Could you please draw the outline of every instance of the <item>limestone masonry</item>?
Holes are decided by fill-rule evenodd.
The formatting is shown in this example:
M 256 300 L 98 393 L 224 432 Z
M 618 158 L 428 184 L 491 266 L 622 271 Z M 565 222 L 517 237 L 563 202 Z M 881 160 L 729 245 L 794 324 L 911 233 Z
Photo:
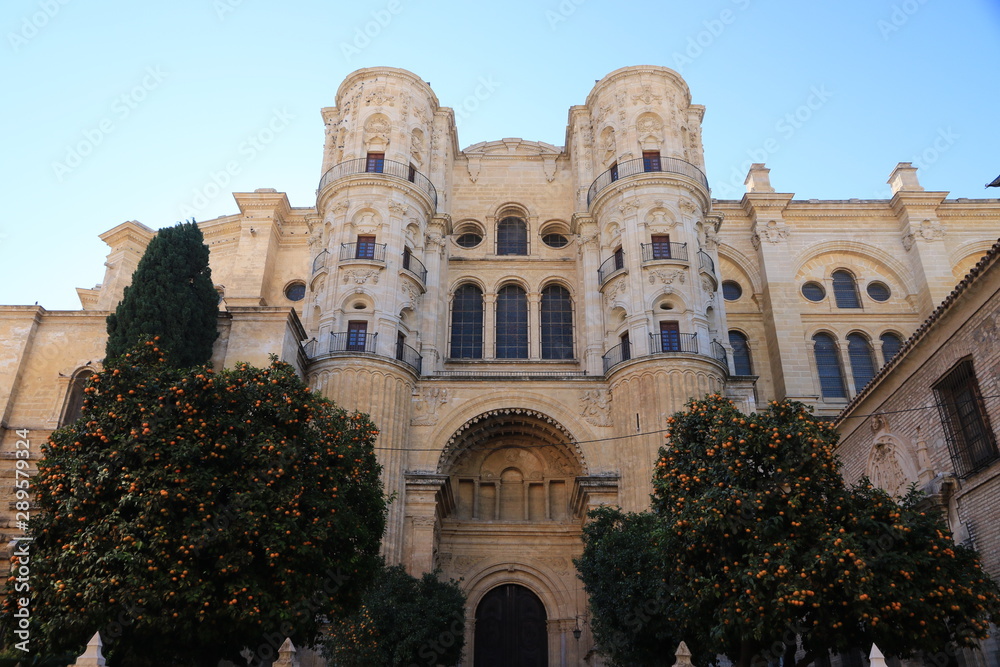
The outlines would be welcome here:
M 420 77 L 399 68 L 369 68 L 350 73 L 321 117 L 326 127 L 316 200 L 297 207 L 275 189 L 233 194 L 240 211 L 199 224 L 210 247 L 212 274 L 222 300 L 214 362 L 218 368 L 243 361 L 264 365 L 270 352 L 295 365 L 309 384 L 344 407 L 369 412 L 381 431 L 378 444 L 387 493 L 395 493 L 383 553 L 416 574 L 439 566 L 446 577 L 460 578 L 468 596 L 467 656 L 478 665 L 490 639 L 476 634 L 476 619 L 494 619 L 489 594 L 515 584 L 539 602 L 549 664 L 594 664 L 585 597 L 571 559 L 581 554 L 581 530 L 587 509 L 609 502 L 637 512 L 648 506 L 652 469 L 667 417 L 693 396 L 722 391 L 747 411 L 763 401 L 786 397 L 807 402 L 826 418 L 836 416 L 919 326 L 996 240 L 1000 226 L 1000 200 L 947 199 L 947 192 L 925 192 L 909 162 L 890 169 L 891 200 L 804 201 L 774 190 L 764 164 L 751 166 L 742 200 L 714 200 L 705 173 L 701 129 L 705 107 L 693 103 L 684 79 L 665 67 L 641 66 L 618 69 L 599 80 L 583 104 L 570 107 L 564 147 L 511 137 L 460 148 L 454 115 Z M 81 384 L 104 356 L 106 314 L 115 308 L 154 230 L 132 220 L 100 236 L 110 246 L 105 281 L 94 289 L 79 289 L 81 311 L 49 311 L 37 306 L 0 306 L 0 465 L 13 483 L 16 429 L 30 429 L 35 444 L 78 413 Z M 6 542 L 16 534 L 12 502 L 4 506 Z

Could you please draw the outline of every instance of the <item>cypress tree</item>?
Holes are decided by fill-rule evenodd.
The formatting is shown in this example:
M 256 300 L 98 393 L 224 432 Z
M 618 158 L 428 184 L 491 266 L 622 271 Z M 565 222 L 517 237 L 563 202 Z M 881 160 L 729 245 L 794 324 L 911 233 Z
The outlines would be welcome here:
M 218 295 L 213 285 L 209 263 L 209 250 L 198 227 L 193 220 L 162 229 L 150 242 L 134 273 L 131 285 L 125 288 L 124 295 L 115 312 L 107 317 L 108 340 L 106 347 L 107 361 L 121 356 L 144 335 L 159 336 L 160 345 L 167 351 L 168 362 L 178 368 L 206 364 L 211 360 L 213 343 L 217 337 Z

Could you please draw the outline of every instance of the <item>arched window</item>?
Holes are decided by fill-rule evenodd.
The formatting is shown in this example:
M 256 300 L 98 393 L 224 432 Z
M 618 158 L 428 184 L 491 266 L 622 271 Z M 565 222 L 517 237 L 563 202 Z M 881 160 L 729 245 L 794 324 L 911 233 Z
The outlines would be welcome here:
M 450 356 L 454 358 L 482 358 L 483 332 L 483 298 L 482 291 L 474 284 L 464 284 L 455 291 L 452 303 L 451 345 Z
M 734 365 L 735 371 L 737 375 L 753 375 L 750 351 L 747 337 L 739 331 L 731 330 L 729 333 L 729 341 L 733 351 Z
M 880 337 L 883 363 L 888 363 L 901 349 L 903 342 L 902 338 L 898 335 L 892 332 L 885 332 Z
M 543 359 L 573 359 L 573 304 L 568 290 L 560 285 L 549 285 L 542 290 L 541 297 L 541 355 Z
M 506 285 L 498 291 L 496 305 L 496 359 L 519 359 L 528 357 L 528 306 L 525 291 L 517 285 Z
M 838 308 L 861 308 L 860 300 L 854 276 L 849 272 L 845 270 L 838 270 L 832 273 L 832 282 L 835 301 Z
M 528 240 L 526 223 L 522 219 L 514 217 L 506 217 L 497 224 L 497 255 L 528 255 Z
M 815 359 L 819 376 L 822 395 L 824 399 L 835 398 L 847 398 L 847 392 L 836 342 L 833 337 L 825 333 L 819 333 L 813 336 Z
M 94 374 L 90 369 L 84 369 L 75 374 L 70 382 L 66 404 L 61 425 L 71 424 L 81 417 L 83 405 L 85 398 L 84 390 L 87 383 Z
M 874 351 L 868 338 L 860 333 L 852 333 L 847 336 L 848 346 L 848 352 L 854 379 L 855 391 L 860 392 L 869 381 L 874 377 L 876 370 Z

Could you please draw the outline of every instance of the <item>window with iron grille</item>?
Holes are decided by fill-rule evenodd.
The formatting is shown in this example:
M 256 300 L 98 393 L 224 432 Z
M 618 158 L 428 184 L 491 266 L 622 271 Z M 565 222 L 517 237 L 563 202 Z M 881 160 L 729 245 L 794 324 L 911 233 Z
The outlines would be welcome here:
M 366 172 L 371 173 L 383 173 L 384 169 L 385 156 L 384 153 L 378 153 L 370 152 L 367 153 L 366 166 Z
M 569 291 L 560 285 L 549 285 L 542 290 L 540 309 L 541 331 L 541 355 L 543 359 L 573 359 L 573 306 Z
M 898 335 L 892 332 L 885 332 L 880 337 L 883 363 L 888 363 L 901 349 L 903 342 L 902 338 Z
M 729 341 L 733 351 L 734 368 L 737 375 L 753 375 L 751 358 L 748 340 L 744 334 L 738 331 L 732 330 L 729 333 Z
M 374 259 L 376 243 L 375 244 L 376 238 L 374 235 L 358 235 L 355 250 L 355 259 Z
M 526 295 L 523 289 L 515 285 L 506 285 L 498 291 L 496 305 L 496 359 L 519 359 L 528 357 L 528 307 Z
M 497 226 L 497 255 L 528 255 L 528 248 L 527 227 L 524 221 L 515 217 L 509 217 L 501 220 Z
M 652 258 L 653 260 L 667 259 L 671 259 L 671 252 L 670 239 L 669 235 L 655 234 L 651 236 Z
M 820 382 L 821 392 L 824 399 L 835 398 L 847 398 L 847 392 L 837 344 L 833 337 L 825 333 L 819 333 L 813 336 L 815 359 Z
M 951 455 L 959 477 L 967 477 L 991 464 L 999 458 L 996 438 L 989 421 L 989 417 L 979 387 L 971 359 L 965 359 L 933 386 Z
M 874 351 L 870 342 L 867 337 L 859 333 L 852 333 L 847 336 L 848 346 L 848 355 L 850 360 L 856 392 L 860 392 L 874 376 L 876 371 L 876 365 Z
M 850 272 L 843 270 L 837 270 L 832 275 L 832 282 L 835 300 L 837 308 L 861 308 L 861 305 L 856 283 L 854 276 Z
M 476 286 L 472 284 L 464 284 L 455 291 L 452 303 L 450 357 L 455 358 L 482 358 L 483 334 L 483 315 L 484 311 L 482 291 Z
M 661 172 L 661 157 L 659 151 L 643 151 L 642 155 L 644 171 L 647 172 Z
M 614 270 L 621 270 L 624 266 L 624 253 L 622 247 L 619 246 L 614 252 Z
M 618 166 L 617 161 L 611 164 L 609 170 L 610 176 L 610 180 L 613 182 L 618 180 L 619 176 Z
M 631 358 L 630 336 L 628 330 L 620 336 L 621 354 L 621 360 L 625 361 Z

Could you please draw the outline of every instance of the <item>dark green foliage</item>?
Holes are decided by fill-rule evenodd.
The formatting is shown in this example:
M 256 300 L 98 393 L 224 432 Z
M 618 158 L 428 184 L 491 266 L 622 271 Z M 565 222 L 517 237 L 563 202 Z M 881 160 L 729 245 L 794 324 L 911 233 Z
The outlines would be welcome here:
M 403 566 L 384 567 L 364 597 L 362 606 L 357 613 L 333 623 L 324 645 L 324 652 L 333 664 L 343 667 L 408 667 L 412 665 L 453 665 L 460 660 L 464 643 L 464 613 L 465 597 L 457 583 L 440 581 L 436 574 L 425 573 L 421 579 L 409 576 Z
M 168 351 L 170 363 L 178 367 L 202 365 L 211 360 L 213 342 L 217 339 L 218 295 L 214 287 L 209 266 L 209 250 L 197 225 L 193 221 L 162 229 L 151 240 L 133 275 L 131 285 L 125 288 L 124 295 L 115 312 L 107 317 L 108 340 L 106 347 L 107 360 L 119 357 L 136 344 L 142 335 L 159 336 L 161 346 Z
M 579 564 L 591 599 L 595 628 L 620 632 L 619 641 L 607 644 L 618 664 L 629 664 L 625 656 L 677 632 L 661 650 L 673 652 L 677 638 L 685 640 L 696 656 L 723 655 L 742 667 L 761 660 L 776 661 L 799 641 L 805 652 L 797 664 L 806 665 L 828 653 L 878 645 L 886 654 L 907 657 L 921 651 L 938 653 L 950 645 L 973 646 L 1000 614 L 998 587 L 981 569 L 975 552 L 954 544 L 940 512 L 923 510 L 920 495 L 913 491 L 899 503 L 864 480 L 851 488 L 844 483 L 834 451 L 837 435 L 829 425 L 816 420 L 804 405 L 790 401 L 776 402 L 747 417 L 721 396 L 710 395 L 670 418 L 669 446 L 662 449 L 655 473 L 652 511 L 642 515 L 593 514 L 598 521 L 615 521 L 616 531 L 587 529 L 585 553 Z M 653 598 L 662 617 L 640 626 L 616 620 L 614 613 L 639 607 Z M 601 569 L 607 577 L 632 580 L 619 583 L 624 593 L 614 605 L 602 598 Z M 628 544 L 645 552 L 614 558 L 603 555 Z
M 96 630 L 101 631 L 111 665 L 216 665 L 222 657 L 243 664 L 238 653 L 247 646 L 261 656 L 273 655 L 287 635 L 298 646 L 308 645 L 318 637 L 320 615 L 330 618 L 355 611 L 363 592 L 380 568 L 378 551 L 385 522 L 385 506 L 373 444 L 377 431 L 365 414 L 349 414 L 308 390 L 289 365 L 275 361 L 265 370 L 243 364 L 216 374 L 206 367 L 177 369 L 165 362 L 157 343 L 150 341 L 113 361 L 91 381 L 81 420 L 53 433 L 33 482 L 37 507 L 31 520 L 32 654 L 79 653 Z M 13 597 L 8 595 L 3 607 L 3 645 L 11 647 Z
M 650 667 L 669 667 L 674 661 L 673 648 L 681 641 L 679 629 L 670 619 L 677 614 L 668 612 L 667 605 L 675 604 L 666 593 L 667 587 L 663 581 L 662 554 L 651 541 L 651 534 L 658 524 L 657 517 L 650 513 L 625 513 L 616 508 L 602 507 L 590 512 L 590 520 L 584 527 L 584 555 L 575 562 L 585 586 L 593 615 L 590 623 L 596 644 L 613 659 L 610 664 L 617 666 L 644 665 Z

